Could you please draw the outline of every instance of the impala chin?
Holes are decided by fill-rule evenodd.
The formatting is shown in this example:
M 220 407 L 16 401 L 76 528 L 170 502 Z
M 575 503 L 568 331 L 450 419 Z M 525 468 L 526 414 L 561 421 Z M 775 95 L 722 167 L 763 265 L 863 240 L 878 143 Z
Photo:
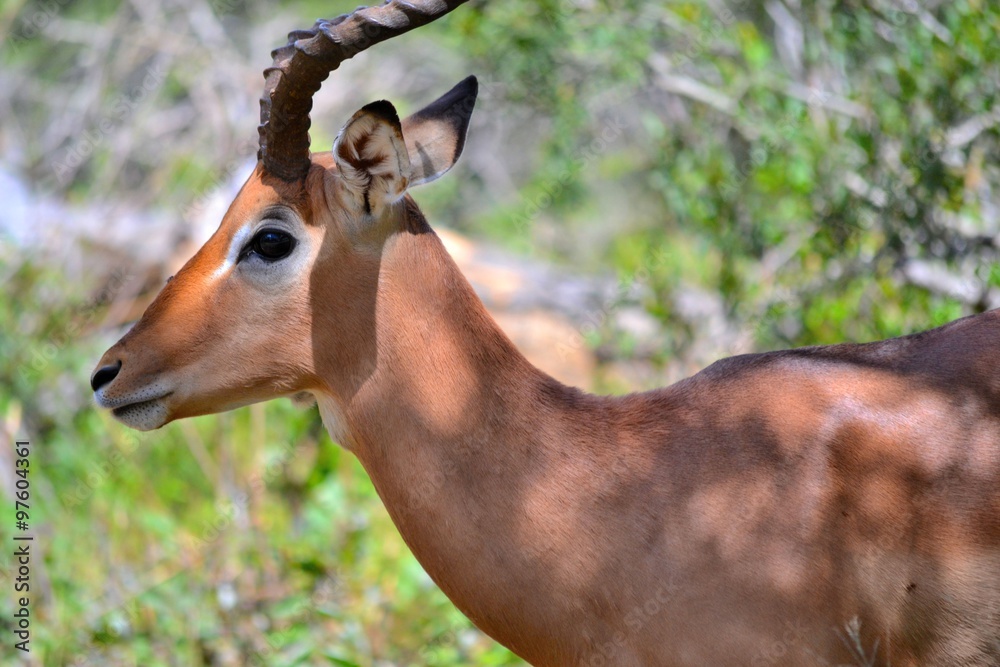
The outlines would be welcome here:
M 150 431 L 161 427 L 169 421 L 167 405 L 163 399 L 154 399 L 112 409 L 112 414 L 117 420 L 134 429 L 141 431 Z
M 161 385 L 156 384 L 136 391 L 129 392 L 123 395 L 108 395 L 107 387 L 101 387 L 95 394 L 95 400 L 99 406 L 110 410 L 113 417 L 127 426 L 142 431 L 147 431 L 159 428 L 171 420 L 166 400 L 172 393 Z

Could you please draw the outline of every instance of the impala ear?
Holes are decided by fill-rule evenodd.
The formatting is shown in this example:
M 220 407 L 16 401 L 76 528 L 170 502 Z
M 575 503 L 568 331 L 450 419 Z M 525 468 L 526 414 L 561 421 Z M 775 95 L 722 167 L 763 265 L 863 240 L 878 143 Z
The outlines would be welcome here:
M 391 103 L 383 100 L 368 104 L 356 113 L 341 130 L 333 144 L 333 157 L 347 190 L 352 194 L 358 207 L 368 214 L 378 216 L 385 207 L 397 201 L 403 196 L 410 181 L 411 167 L 397 112 Z
M 469 76 L 434 102 L 402 121 L 402 129 L 411 167 L 410 186 L 432 181 L 444 174 L 455 164 L 462 152 L 468 127 L 475 103 L 479 85 L 475 76 Z

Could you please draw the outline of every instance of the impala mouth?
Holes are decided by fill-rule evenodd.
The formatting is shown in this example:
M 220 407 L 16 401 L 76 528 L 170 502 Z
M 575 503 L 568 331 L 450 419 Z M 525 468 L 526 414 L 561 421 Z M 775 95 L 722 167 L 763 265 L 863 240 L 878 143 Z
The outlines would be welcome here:
M 162 396 L 159 398 L 142 401 L 115 408 L 111 411 L 114 418 L 129 427 L 142 431 L 149 431 L 160 427 L 167 423 L 168 411 Z
M 95 394 L 96 402 L 102 407 L 110 409 L 113 417 L 120 422 L 132 428 L 142 431 L 152 430 L 160 427 L 168 422 L 168 411 L 165 399 L 173 393 L 169 391 L 158 393 L 155 389 L 138 392 L 126 397 L 114 398 L 105 397 L 103 388 Z

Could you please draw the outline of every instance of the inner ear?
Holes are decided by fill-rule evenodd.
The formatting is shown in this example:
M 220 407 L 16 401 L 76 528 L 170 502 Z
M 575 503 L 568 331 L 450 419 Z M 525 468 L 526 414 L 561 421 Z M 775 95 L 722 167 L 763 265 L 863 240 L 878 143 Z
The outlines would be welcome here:
M 342 129 L 335 140 L 332 153 L 344 184 L 358 208 L 371 215 L 378 215 L 387 206 L 399 200 L 405 192 L 410 180 L 411 167 L 400 121 L 393 105 L 387 101 L 381 100 L 367 105 L 357 112 Z
M 404 120 L 402 126 L 411 165 L 410 186 L 429 182 L 441 176 L 455 164 L 462 152 L 478 89 L 478 82 L 474 76 L 470 76 L 432 103 Z

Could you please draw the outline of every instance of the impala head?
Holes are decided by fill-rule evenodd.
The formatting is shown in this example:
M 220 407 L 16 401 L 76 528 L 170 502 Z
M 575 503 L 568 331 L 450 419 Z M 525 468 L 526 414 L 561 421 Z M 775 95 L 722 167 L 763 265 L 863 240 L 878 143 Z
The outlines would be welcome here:
M 393 105 L 382 100 L 363 107 L 343 126 L 330 152 L 310 155 L 308 134 L 311 97 L 331 69 L 367 46 L 433 20 L 460 2 L 386 3 L 290 34 L 288 45 L 274 52 L 274 65 L 267 70 L 261 113 L 259 162 L 211 238 L 167 284 L 133 328 L 104 354 L 90 380 L 99 404 L 128 426 L 148 431 L 178 418 L 223 411 L 255 402 L 307 392 L 328 391 L 329 364 L 343 364 L 345 373 L 355 372 L 357 345 L 374 345 L 371 319 L 382 245 L 395 234 L 426 226 L 406 192 L 409 187 L 433 180 L 449 169 L 460 156 L 478 86 L 471 76 L 429 106 L 400 122 Z M 315 352 L 315 332 L 326 331 L 327 348 L 320 359 Z

